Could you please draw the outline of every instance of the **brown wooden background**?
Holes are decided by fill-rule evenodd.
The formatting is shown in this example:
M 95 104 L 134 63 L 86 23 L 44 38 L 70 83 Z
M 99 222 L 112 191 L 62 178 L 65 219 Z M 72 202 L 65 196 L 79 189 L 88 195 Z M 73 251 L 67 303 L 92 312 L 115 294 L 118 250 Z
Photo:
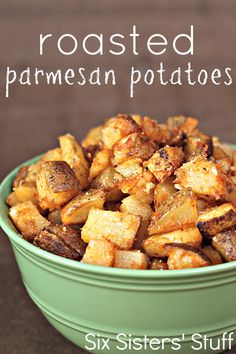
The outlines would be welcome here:
M 64 33 L 72 33 L 80 39 L 85 35 L 92 32 L 108 35 L 115 32 L 128 34 L 135 23 L 143 39 L 155 32 L 163 33 L 169 38 L 178 33 L 188 31 L 191 23 L 195 28 L 195 53 L 192 63 L 199 69 L 204 68 L 208 69 L 232 67 L 234 79 L 236 74 L 236 0 L 175 0 L 119 0 L 82 1 L 74 0 L 60 1 L 50 0 L 31 1 L 27 0 L 16 1 L 0 0 L 0 7 L 0 180 L 10 170 L 21 162 L 55 145 L 57 136 L 62 133 L 71 132 L 81 138 L 88 128 L 101 122 L 104 118 L 119 112 L 135 112 L 152 116 L 163 121 L 169 115 L 184 113 L 200 117 L 202 128 L 213 134 L 220 135 L 224 141 L 236 142 L 235 131 L 236 100 L 235 81 L 231 87 L 213 85 L 190 87 L 185 85 L 161 87 L 155 85 L 151 87 L 138 86 L 134 99 L 129 99 L 127 69 L 133 65 L 143 69 L 156 67 L 160 59 L 149 55 L 144 50 L 144 40 L 140 44 L 140 56 L 136 57 L 130 56 L 128 50 L 122 58 L 106 55 L 102 57 L 92 57 L 85 55 L 80 51 L 70 57 L 58 55 L 54 47 L 49 45 L 46 56 L 39 57 L 39 33 L 51 33 L 57 36 Z M 0 246 L 0 352 L 6 354 L 74 354 L 82 352 L 56 333 L 36 309 L 26 295 L 8 241 L 1 232 Z M 116 87 L 107 86 L 95 87 L 60 87 L 44 86 L 36 87 L 15 85 L 11 89 L 11 96 L 8 100 L 3 97 L 4 85 L 4 69 L 7 65 L 22 71 L 26 66 L 50 69 L 83 66 L 89 69 L 99 66 L 106 70 L 113 66 L 119 70 L 119 81 Z M 170 49 L 162 59 L 170 69 L 183 64 L 188 60 L 178 57 Z

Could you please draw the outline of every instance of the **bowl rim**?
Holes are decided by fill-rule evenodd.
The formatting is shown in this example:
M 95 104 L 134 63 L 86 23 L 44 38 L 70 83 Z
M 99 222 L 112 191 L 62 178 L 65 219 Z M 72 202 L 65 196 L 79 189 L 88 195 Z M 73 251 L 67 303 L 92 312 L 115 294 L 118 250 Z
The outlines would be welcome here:
M 154 270 L 138 270 L 118 268 L 108 267 L 83 263 L 56 255 L 41 249 L 23 239 L 17 231 L 13 223 L 10 219 L 8 213 L 5 212 L 3 206 L 7 207 L 5 198 L 4 197 L 4 192 L 6 187 L 14 178 L 20 167 L 34 163 L 43 155 L 42 154 L 30 159 L 16 167 L 9 173 L 6 176 L 2 181 L 0 185 L 0 226 L 10 240 L 12 242 L 17 244 L 22 248 L 36 256 L 52 263 L 57 266 L 61 266 L 71 270 L 87 272 L 99 275 L 104 275 L 116 277 L 133 278 L 143 280 L 170 278 L 195 277 L 217 274 L 232 271 L 236 271 L 236 261 L 233 261 L 216 265 L 209 266 L 189 269 L 173 270 L 167 270 L 155 272 Z M 6 218 L 10 220 L 11 228 L 3 218 Z M 236 151 L 236 145 L 230 144 L 231 145 Z

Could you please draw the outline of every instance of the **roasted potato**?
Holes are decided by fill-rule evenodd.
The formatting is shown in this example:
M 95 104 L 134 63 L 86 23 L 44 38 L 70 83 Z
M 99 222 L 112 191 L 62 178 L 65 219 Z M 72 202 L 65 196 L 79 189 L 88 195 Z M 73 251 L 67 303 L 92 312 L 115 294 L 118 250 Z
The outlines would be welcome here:
M 157 182 L 156 179 L 150 171 L 144 170 L 143 171 L 143 172 L 139 174 L 135 174 L 135 175 L 129 178 L 124 179 L 119 183 L 119 187 L 123 193 L 128 194 L 134 195 L 144 203 L 152 203 L 154 199 L 154 191 Z
M 223 231 L 231 228 L 236 225 L 236 209 L 231 203 L 225 203 L 221 205 L 210 209 L 209 209 L 204 212 L 202 212 L 198 218 L 197 225 L 201 233 L 204 237 L 209 238 Z
M 31 242 L 38 233 L 43 229 L 47 227 L 50 224 L 48 220 L 42 216 L 37 208 L 31 201 L 28 201 L 17 205 L 10 208 L 9 214 L 19 232 L 22 234 L 23 238 Z
M 148 160 L 158 148 L 158 145 L 147 136 L 144 133 L 138 132 L 127 135 L 116 143 L 113 147 L 113 165 L 115 166 L 122 163 L 130 158 L 140 158 L 143 160 Z
M 168 245 L 169 255 L 167 263 L 170 270 L 186 269 L 191 268 L 203 267 L 208 266 L 212 264 L 210 259 L 199 249 L 185 244 L 174 244 L 174 243 Z
M 51 223 L 56 224 L 62 224 L 61 215 L 61 209 L 55 209 L 51 211 L 48 214 L 47 218 Z
M 84 255 L 81 262 L 83 263 L 87 263 L 102 266 L 112 267 L 114 262 L 115 255 L 115 251 L 116 247 L 113 243 L 106 240 L 99 240 L 93 239 L 95 240 L 90 240 L 90 241 L 87 247 Z
M 144 117 L 143 120 L 143 132 L 150 138 L 154 141 L 159 144 L 167 144 L 167 142 L 169 142 L 171 138 L 171 132 L 167 125 L 163 124 L 160 124 L 155 120 L 148 117 Z
M 8 196 L 6 200 L 7 205 L 11 207 L 15 206 L 15 205 L 19 204 L 18 200 L 16 196 L 15 192 L 11 192 Z
M 103 150 L 98 151 L 93 159 L 89 172 L 89 182 L 90 182 L 96 178 L 98 176 L 107 168 L 110 166 L 111 166 L 111 157 L 112 153 L 111 150 L 105 149 L 101 149 Z
M 82 147 L 76 140 L 72 135 L 68 134 L 62 136 L 61 137 L 60 135 L 59 140 L 62 153 L 62 159 L 68 163 L 75 173 L 76 176 L 79 181 L 81 189 L 85 189 L 88 185 L 89 166 L 88 162 L 85 158 Z
M 65 244 L 57 235 L 46 230 L 42 230 L 34 239 L 34 244 L 44 250 L 59 256 L 75 260 L 79 260 L 80 258 L 78 253 L 73 249 L 72 249 Z
M 45 162 L 46 161 L 60 161 L 64 160 L 62 158 L 62 152 L 60 148 L 55 148 L 53 149 L 48 151 L 42 156 L 41 161 Z
M 18 186 L 19 187 L 14 188 L 14 190 L 15 196 L 19 204 L 27 201 L 31 201 L 33 204 L 37 205 L 39 202 L 38 196 L 38 192 L 35 184 L 33 183 L 23 183 Z
M 173 147 L 167 146 L 154 153 L 153 155 L 150 159 L 144 163 L 144 166 L 147 167 L 160 183 L 163 182 L 177 170 L 180 166 L 184 160 L 184 154 L 182 149 L 178 147 Z
M 132 248 L 135 238 L 137 232 L 140 224 L 140 217 L 132 215 L 127 213 L 115 212 L 91 208 L 86 222 L 82 229 L 81 236 L 83 240 L 87 243 L 92 239 L 105 239 L 114 243 L 118 247 L 122 249 L 128 250 Z
M 192 134 L 196 129 L 199 123 L 199 122 L 196 118 L 181 116 L 172 116 L 174 117 L 169 117 L 167 120 L 167 124 L 169 128 L 173 130 L 177 128 L 182 130 L 188 135 Z
M 61 209 L 61 218 L 64 225 L 79 224 L 85 223 L 87 219 L 89 211 L 92 208 L 102 209 L 105 201 L 105 193 L 101 190 L 88 190 L 80 193 Z
M 152 216 L 150 225 L 148 230 L 150 235 L 164 233 L 180 229 L 181 228 L 191 227 L 195 225 L 197 221 L 198 216 L 197 207 L 197 200 L 195 196 L 190 189 L 186 189 L 169 196 L 163 203 L 155 212 Z
M 64 242 L 66 246 L 70 248 L 72 250 L 76 251 L 79 256 L 79 260 L 83 257 L 87 245 L 86 244 L 81 238 L 80 233 L 81 232 L 71 227 L 63 225 L 50 224 L 46 229 L 49 233 L 56 235 L 60 240 Z
M 125 250 L 116 250 L 115 253 L 114 267 L 118 268 L 135 269 L 147 269 L 148 267 L 148 257 L 143 253 L 138 250 L 127 251 Z
M 129 213 L 134 215 L 142 217 L 143 220 L 148 220 L 150 219 L 152 214 L 152 210 L 151 206 L 147 203 L 144 203 L 138 199 L 135 195 L 130 195 L 122 200 L 121 202 L 120 211 L 123 212 Z
M 107 202 L 118 201 L 119 201 L 123 198 L 123 194 L 120 187 L 119 188 L 119 184 L 123 179 L 123 178 L 118 172 L 117 173 L 113 167 L 108 167 L 91 183 L 91 187 L 95 189 L 99 189 L 105 192 L 105 197 Z
M 115 171 L 117 172 L 125 178 L 129 178 L 136 175 L 140 175 L 143 171 L 142 162 L 143 162 L 141 158 L 131 158 L 121 163 L 123 164 L 120 164 L 115 167 Z
M 79 191 L 79 183 L 76 177 L 74 172 L 66 162 L 62 161 L 45 161 L 41 166 L 41 168 L 37 176 L 37 187 L 39 198 L 39 204 L 42 209 L 48 209 L 50 210 L 57 209 L 64 205 L 74 197 Z
M 141 131 L 141 128 L 132 117 L 133 116 L 120 114 L 115 117 L 109 119 L 105 124 L 102 129 L 102 141 L 104 145 L 104 147 L 108 149 L 112 149 L 115 144 L 116 143 L 121 139 L 126 136 L 132 133 Z
M 220 254 L 222 258 L 226 261 L 235 261 L 236 259 L 236 229 L 231 230 L 220 233 L 212 238 L 212 245 Z
M 91 128 L 88 132 L 84 139 L 82 140 L 82 144 L 83 148 L 87 149 L 88 147 L 93 146 L 100 145 L 102 136 L 101 129 L 102 131 L 102 126 L 96 126 L 98 127 Z
M 176 171 L 175 170 L 176 179 L 175 183 L 177 188 L 186 188 L 190 187 L 194 193 L 203 199 L 214 201 L 221 201 L 225 199 L 227 194 L 227 187 L 226 183 L 225 178 L 222 172 L 214 162 L 209 160 L 204 156 L 197 156 L 190 161 L 184 164 Z
M 186 156 L 186 160 L 188 160 L 192 158 L 192 157 L 196 155 L 200 155 L 203 151 L 208 157 L 213 155 L 213 146 L 212 137 L 203 133 L 200 131 L 196 130 L 193 134 L 194 135 L 189 135 L 186 140 L 184 151 Z
M 13 188 L 16 188 L 22 184 L 22 182 L 25 182 L 25 180 L 28 174 L 29 168 L 29 166 L 22 166 L 17 173 L 15 178 L 14 179 L 13 184 Z
M 169 178 L 164 181 L 165 182 L 159 183 L 158 183 L 155 189 L 154 194 L 154 200 L 155 210 L 157 210 L 170 195 L 174 195 L 177 191 L 174 186 L 173 179 L 171 178 Z
M 191 245 L 197 247 L 201 247 L 202 237 L 199 231 L 196 227 L 182 229 L 163 234 L 159 234 L 151 236 L 144 240 L 142 245 L 145 252 L 149 257 L 166 257 L 169 255 L 168 248 L 165 246 L 171 243 L 178 243 Z
M 139 228 L 135 237 L 135 240 L 133 245 L 133 249 L 135 249 L 143 251 L 143 249 L 142 245 L 145 239 L 149 236 L 148 233 L 148 228 L 150 220 L 144 220 L 141 218 L 140 224 Z

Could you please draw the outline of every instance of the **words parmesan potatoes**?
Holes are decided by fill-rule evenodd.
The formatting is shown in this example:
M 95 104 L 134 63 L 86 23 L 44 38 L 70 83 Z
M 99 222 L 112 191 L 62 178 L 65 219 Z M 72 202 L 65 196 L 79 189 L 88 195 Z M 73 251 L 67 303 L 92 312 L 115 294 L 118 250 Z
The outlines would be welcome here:
M 6 201 L 10 207 L 9 214 L 21 237 L 44 250 L 72 260 L 101 266 L 131 269 L 172 270 L 210 266 L 236 260 L 236 153 L 231 146 L 221 143 L 218 138 L 206 134 L 198 129 L 198 119 L 183 116 L 169 117 L 166 124 L 161 124 L 151 118 L 138 115 L 118 114 L 118 116 L 107 119 L 103 125 L 91 129 L 80 144 L 73 135 L 68 134 L 59 137 L 59 146 L 47 152 L 35 163 L 30 166 L 21 167 L 13 183 L 12 191 Z

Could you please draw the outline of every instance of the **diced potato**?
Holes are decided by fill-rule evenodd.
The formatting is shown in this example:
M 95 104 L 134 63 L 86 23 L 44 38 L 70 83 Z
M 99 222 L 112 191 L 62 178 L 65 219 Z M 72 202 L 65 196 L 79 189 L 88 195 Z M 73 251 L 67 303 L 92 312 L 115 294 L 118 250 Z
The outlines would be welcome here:
M 172 117 L 169 117 L 167 121 L 167 124 L 171 130 L 172 129 L 178 128 L 182 130 L 188 135 L 192 134 L 193 132 L 197 127 L 199 123 L 199 122 L 196 118 L 181 116 L 176 116 Z
M 60 148 L 59 147 L 48 151 L 42 156 L 41 161 L 62 161 L 62 152 Z
M 222 260 L 220 254 L 212 247 L 208 245 L 208 246 L 203 247 L 202 251 L 203 251 L 211 261 L 213 265 L 220 264 L 222 263 Z
M 143 170 L 142 165 L 142 159 L 140 158 L 130 158 L 122 163 L 122 164 L 117 165 L 115 168 L 116 171 L 124 177 L 127 178 L 131 177 L 135 175 L 141 174 Z
M 124 115 L 120 114 L 115 117 L 109 119 L 105 124 L 102 129 L 102 141 L 105 147 L 109 149 L 112 149 L 115 143 L 116 143 L 121 139 L 126 136 L 132 133 L 140 131 L 141 129 L 140 127 L 133 118 L 129 115 Z
M 105 193 L 101 190 L 88 190 L 80 193 L 67 204 L 62 208 L 61 215 L 62 220 L 63 224 L 67 225 L 84 223 L 87 219 L 89 211 L 92 208 L 102 209 L 105 201 Z
M 90 182 L 98 176 L 107 168 L 110 166 L 111 166 L 111 157 L 112 153 L 111 150 L 105 149 L 101 149 L 103 150 L 98 151 L 93 160 L 89 171 L 89 182 Z
M 29 166 L 27 175 L 24 181 L 24 183 L 28 184 L 34 183 L 36 186 L 36 182 L 37 176 L 41 167 L 42 163 L 42 161 L 38 161 L 38 162 Z
M 168 270 L 168 267 L 167 260 L 162 258 L 153 258 L 150 265 L 150 269 L 153 270 Z
M 212 137 L 201 132 L 202 131 L 196 130 L 193 134 L 188 136 L 186 142 L 184 151 L 186 156 L 186 160 L 188 160 L 193 156 L 201 154 L 201 152 L 205 153 L 208 157 L 213 155 L 213 148 Z
M 84 255 L 81 262 L 83 263 L 87 263 L 101 266 L 112 267 L 114 262 L 115 254 L 115 246 L 113 243 L 106 240 L 91 240 L 88 245 L 87 247 Z
M 169 254 L 168 248 L 165 246 L 171 243 L 178 243 L 191 245 L 197 247 L 201 247 L 202 237 L 199 231 L 196 227 L 191 227 L 193 228 L 188 228 L 174 231 L 167 233 L 154 235 L 148 238 L 144 241 L 142 245 L 144 249 L 146 254 L 150 257 L 167 257 Z
M 174 147 L 166 146 L 165 147 L 161 149 L 155 153 L 153 155 L 150 159 L 144 163 L 144 166 L 148 168 L 152 174 L 156 177 L 159 182 L 164 182 L 168 177 L 172 175 L 175 171 L 181 164 L 184 160 L 184 155 L 182 149 L 178 147 Z
M 10 208 L 9 214 L 19 232 L 22 234 L 23 238 L 31 242 L 37 234 L 43 229 L 49 225 L 49 221 L 40 214 L 37 208 L 31 201 L 28 201 L 17 205 Z
M 101 129 L 102 131 L 102 126 L 96 126 L 98 127 L 91 128 L 88 132 L 84 139 L 82 141 L 82 145 L 84 148 L 88 148 L 89 146 L 100 145 L 101 140 L 102 136 Z
M 177 230 L 181 228 L 191 227 L 195 225 L 197 221 L 198 216 L 197 207 L 197 203 L 196 198 L 190 189 L 186 189 L 169 196 L 167 200 L 156 210 L 151 219 L 151 222 L 148 230 L 150 235 L 163 233 L 172 231 Z
M 169 128 L 164 124 L 160 124 L 155 120 L 148 117 L 144 117 L 143 122 L 143 132 L 153 140 L 158 143 L 162 144 L 166 144 L 171 138 L 171 132 Z
M 13 182 L 13 188 L 15 188 L 19 186 L 24 182 L 25 182 L 25 180 L 28 174 L 29 168 L 28 166 L 22 166 L 17 173 L 15 178 Z
M 91 187 L 95 189 L 99 189 L 105 192 L 106 200 L 107 201 L 119 201 L 123 198 L 123 194 L 119 186 L 119 184 L 123 179 L 123 177 L 118 173 L 117 173 L 113 167 L 109 167 L 106 169 L 92 182 Z
M 57 209 L 53 210 L 48 213 L 48 217 L 47 217 L 50 222 L 54 224 L 62 224 L 61 215 L 61 209 Z
M 232 177 L 224 175 L 223 178 L 224 178 L 224 182 L 226 187 L 226 193 L 225 200 L 231 203 L 236 207 L 236 185 Z
M 236 261 L 236 229 L 231 230 L 220 233 L 212 238 L 212 245 L 220 254 L 225 261 Z
M 157 144 L 143 133 L 141 132 L 137 132 L 128 135 L 123 138 L 116 143 L 113 147 L 113 165 L 117 165 L 122 163 L 130 158 L 140 158 L 143 160 L 148 160 L 158 148 Z
M 207 210 L 201 213 L 198 219 L 197 225 L 200 231 L 204 237 L 209 238 L 223 231 L 231 228 L 236 225 L 236 209 L 231 203 L 225 203 L 221 205 Z
M 69 165 L 74 171 L 76 176 L 79 181 L 81 189 L 85 189 L 88 185 L 89 164 L 85 158 L 82 147 L 81 146 L 72 135 L 68 134 L 62 136 L 61 137 L 60 135 L 59 140 L 62 152 L 62 156 L 63 160 L 67 162 Z
M 63 241 L 63 240 L 53 233 L 50 232 L 46 230 L 43 230 L 36 236 L 34 240 L 34 244 L 44 250 L 54 254 L 60 256 L 74 260 L 79 260 L 79 254 L 74 250 L 67 246 Z
M 122 200 L 120 208 L 120 211 L 123 212 L 129 213 L 134 215 L 142 217 L 143 220 L 149 220 L 152 214 L 152 209 L 148 203 L 144 203 L 138 199 L 135 195 L 130 195 Z
M 182 165 L 175 173 L 176 177 L 177 188 L 186 188 L 190 187 L 194 193 L 198 194 L 201 198 L 214 201 L 224 200 L 227 194 L 227 190 L 225 181 L 224 176 L 221 171 L 218 167 L 217 164 L 203 156 L 199 156 Z
M 215 206 L 214 205 L 213 203 L 209 203 L 209 202 L 203 199 L 199 198 L 197 198 L 197 209 L 199 214 L 206 211 L 206 210 L 211 208 Z
M 27 201 L 31 201 L 32 203 L 37 205 L 39 201 L 38 200 L 38 193 L 35 184 L 29 183 L 27 184 L 22 184 L 15 188 L 14 187 L 14 192 L 18 203 L 22 203 Z
M 15 192 L 11 192 L 8 196 L 6 202 L 8 206 L 12 207 L 18 204 L 19 204 L 19 202 L 16 196 Z
M 144 170 L 141 174 L 133 175 L 135 176 L 122 180 L 119 184 L 119 186 L 122 192 L 126 194 L 131 194 L 136 196 L 141 201 L 145 203 L 152 203 L 154 199 L 154 191 L 157 182 L 155 177 L 154 177 L 150 171 L 148 171 Z
M 186 269 L 191 268 L 195 268 L 208 266 L 212 264 L 209 258 L 199 249 L 188 245 L 182 244 L 172 244 L 167 246 L 169 249 L 169 257 L 167 263 L 170 270 Z
M 118 268 L 135 269 L 147 269 L 148 267 L 148 259 L 146 255 L 138 250 L 127 251 L 123 250 L 116 250 L 115 253 L 114 267 Z
M 231 161 L 232 160 L 228 157 L 225 158 L 217 161 L 217 165 L 219 165 L 221 170 L 224 174 L 231 175 L 232 171 L 233 171 Z
M 135 238 L 137 232 L 140 224 L 140 218 L 136 216 L 127 213 L 115 212 L 97 209 L 91 208 L 86 222 L 82 229 L 81 236 L 83 240 L 87 243 L 92 239 L 105 239 L 112 242 L 122 249 L 128 250 L 132 248 Z
M 40 171 L 37 176 L 37 188 L 39 196 L 39 205 L 43 210 L 48 209 L 50 210 L 57 209 L 64 205 L 74 197 L 79 191 L 79 184 L 74 172 L 66 162 L 62 161 L 47 161 L 42 164 Z
M 79 257 L 75 257 L 80 259 L 83 257 L 87 245 L 86 244 L 81 238 L 80 231 L 68 226 L 62 225 L 50 224 L 47 228 L 46 230 L 50 233 L 56 235 L 60 240 L 64 242 L 67 247 L 68 247 L 72 250 L 76 251 Z
M 174 186 L 174 184 L 172 178 L 168 178 L 163 182 L 162 183 L 158 183 L 155 189 L 154 194 L 154 201 L 155 209 L 158 209 L 169 196 L 175 194 L 177 191 Z

